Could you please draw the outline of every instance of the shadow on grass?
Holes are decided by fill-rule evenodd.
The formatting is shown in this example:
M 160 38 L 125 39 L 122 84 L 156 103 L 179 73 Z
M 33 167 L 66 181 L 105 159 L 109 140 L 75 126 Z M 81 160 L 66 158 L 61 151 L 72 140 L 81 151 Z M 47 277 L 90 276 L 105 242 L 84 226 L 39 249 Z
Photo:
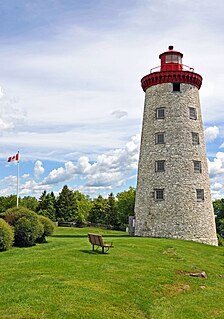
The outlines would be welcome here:
M 60 235 L 53 235 L 50 237 L 61 238 L 86 238 L 88 237 L 87 233 L 86 235 L 73 235 L 75 234 L 67 235 L 62 234 Z M 109 235 L 104 235 L 103 233 L 102 237 L 105 238 L 118 238 L 131 237 L 128 235 L 116 235 L 118 234 L 114 235 L 113 234 Z
M 93 250 L 81 250 L 79 251 L 87 254 L 96 255 L 100 254 L 101 255 L 109 255 L 108 254 L 108 252 L 106 252 L 103 254 L 102 253 L 102 251 L 101 250 L 97 250 L 91 251 Z

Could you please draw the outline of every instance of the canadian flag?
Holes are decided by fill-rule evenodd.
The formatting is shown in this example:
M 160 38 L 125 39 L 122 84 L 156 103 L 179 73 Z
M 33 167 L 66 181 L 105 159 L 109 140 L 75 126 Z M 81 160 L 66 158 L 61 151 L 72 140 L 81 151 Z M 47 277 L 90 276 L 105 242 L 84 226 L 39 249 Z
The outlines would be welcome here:
M 17 153 L 17 154 L 8 158 L 8 162 L 14 161 L 18 161 L 19 159 L 19 153 Z

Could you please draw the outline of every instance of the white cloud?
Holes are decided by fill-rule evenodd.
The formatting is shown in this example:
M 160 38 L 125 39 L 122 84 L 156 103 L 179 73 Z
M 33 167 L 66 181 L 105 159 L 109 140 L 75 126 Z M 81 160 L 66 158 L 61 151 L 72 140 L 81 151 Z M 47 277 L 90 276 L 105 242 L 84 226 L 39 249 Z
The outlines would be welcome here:
M 223 184 L 224 178 L 224 152 L 218 152 L 216 155 L 216 156 L 212 161 L 208 160 L 208 167 L 210 179 L 211 187 L 211 192 L 213 200 L 223 198 L 224 192 L 224 182 Z
M 218 152 L 216 155 L 216 156 L 213 161 L 208 160 L 208 168 L 210 177 L 212 178 L 218 175 L 220 175 L 224 173 L 224 152 Z
M 212 186 L 212 190 L 217 191 L 218 191 L 224 187 L 224 185 L 220 183 L 215 182 Z
M 58 184 L 60 182 L 68 181 L 74 178 L 75 171 L 76 167 L 74 165 L 70 160 L 69 162 L 65 163 L 65 167 L 60 167 L 57 169 L 52 170 L 46 178 L 45 177 L 41 184 L 44 185 Z
M 0 99 L 4 96 L 4 92 L 1 86 L 0 88 Z
M 219 135 L 219 128 L 216 126 L 212 126 L 214 127 L 209 127 L 205 129 L 205 138 L 207 142 L 211 142 L 215 140 Z
M 91 163 L 88 157 L 80 157 L 76 165 L 75 165 L 70 161 L 66 163 L 64 167 L 60 167 L 51 171 L 47 177 L 45 177 L 41 184 L 44 185 L 50 185 L 73 180 L 79 175 L 82 180 L 84 184 L 83 187 L 91 188 L 96 189 L 111 189 L 111 187 L 119 187 L 125 183 L 129 177 L 132 171 L 137 168 L 138 157 L 140 137 L 138 133 L 138 135 L 132 137 L 130 142 L 126 143 L 125 147 L 122 149 L 116 149 L 108 153 L 98 155 L 95 162 Z
M 34 174 L 36 178 L 37 178 L 41 177 L 39 176 L 43 174 L 45 170 L 44 171 L 43 163 L 39 160 L 37 160 L 34 166 Z

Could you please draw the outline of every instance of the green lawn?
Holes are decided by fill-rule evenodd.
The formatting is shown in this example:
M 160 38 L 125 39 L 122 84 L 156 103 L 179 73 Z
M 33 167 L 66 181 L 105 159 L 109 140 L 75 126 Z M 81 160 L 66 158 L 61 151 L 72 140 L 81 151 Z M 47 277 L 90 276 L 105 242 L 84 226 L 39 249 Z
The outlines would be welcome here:
M 13 248 L 9 251 L 0 253 L 0 319 L 68 319 L 73 318 L 82 319 L 104 319 L 115 318 L 124 319 L 128 318 L 139 319 L 209 319 L 224 318 L 224 247 L 213 247 L 196 243 L 176 240 L 128 237 L 126 233 L 96 229 L 57 228 L 53 237 L 48 237 L 48 243 L 28 248 Z M 102 233 L 106 241 L 113 241 L 114 247 L 108 254 L 92 253 L 87 238 L 87 232 Z M 208 277 L 207 279 L 186 275 L 183 271 L 190 272 L 205 271 Z

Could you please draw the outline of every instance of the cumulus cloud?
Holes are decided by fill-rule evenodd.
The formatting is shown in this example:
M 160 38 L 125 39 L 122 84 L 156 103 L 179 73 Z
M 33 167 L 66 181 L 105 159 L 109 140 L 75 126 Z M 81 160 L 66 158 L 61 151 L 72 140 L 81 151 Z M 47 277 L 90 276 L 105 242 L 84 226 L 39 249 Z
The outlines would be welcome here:
M 126 111 L 116 110 L 112 112 L 111 115 L 118 119 L 119 119 L 128 115 L 128 113 Z
M 113 187 L 118 187 L 124 184 L 133 170 L 137 168 L 140 137 L 139 133 L 131 138 L 131 140 L 126 144 L 124 148 L 116 149 L 108 153 L 98 155 L 94 162 L 87 157 L 83 156 L 79 158 L 76 165 L 69 161 L 70 162 L 65 163 L 64 167 L 60 167 L 51 171 L 47 177 L 43 180 L 42 184 L 47 185 L 56 184 L 60 182 L 70 181 L 75 179 L 78 174 L 84 183 L 83 187 L 95 189 L 110 189 Z
M 75 175 L 76 168 L 72 162 L 70 161 L 66 163 L 65 162 L 65 167 L 60 167 L 57 169 L 52 170 L 46 178 L 45 177 L 41 184 L 44 185 L 53 184 L 57 184 L 60 182 L 68 181 L 74 178 L 74 173 Z
M 205 138 L 207 142 L 211 142 L 215 140 L 219 135 L 219 128 L 216 126 L 212 126 L 214 127 L 209 127 L 205 129 Z
M 34 174 L 36 178 L 37 178 L 41 177 L 39 176 L 43 174 L 45 170 L 44 171 L 43 163 L 39 160 L 37 160 L 34 166 Z
M 218 152 L 216 155 L 216 156 L 213 161 L 208 160 L 208 168 L 210 177 L 212 178 L 218 175 L 220 175 L 224 173 L 224 152 Z
M 221 198 L 223 198 L 224 188 L 224 182 L 223 184 L 224 178 L 224 152 L 218 152 L 216 155 L 216 156 L 212 161 L 208 160 L 208 167 L 210 179 L 211 187 L 211 192 L 213 200 Z

